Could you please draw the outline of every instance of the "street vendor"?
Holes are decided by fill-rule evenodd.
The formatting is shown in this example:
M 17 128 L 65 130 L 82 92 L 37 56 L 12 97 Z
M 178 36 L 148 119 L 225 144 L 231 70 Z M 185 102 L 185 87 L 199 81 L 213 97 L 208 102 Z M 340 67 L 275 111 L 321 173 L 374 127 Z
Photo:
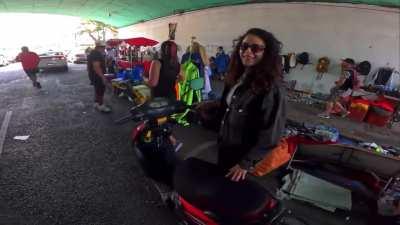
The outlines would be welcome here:
M 106 79 L 104 75 L 106 73 L 105 50 L 106 44 L 102 41 L 96 41 L 95 45 L 95 49 L 91 51 L 87 58 L 88 60 L 87 65 L 88 73 L 89 77 L 92 82 L 94 87 L 95 97 L 95 102 L 94 106 L 96 110 L 107 113 L 111 112 L 111 108 L 104 104 L 104 96 L 106 88 L 105 83 L 106 85 Z
M 355 62 L 352 58 L 347 58 L 342 60 L 342 73 L 339 80 L 335 81 L 335 87 L 331 88 L 329 97 L 326 106 L 326 110 L 322 113 L 318 115 L 319 117 L 329 119 L 331 114 L 333 113 L 335 106 L 339 109 L 342 117 L 346 117 L 350 112 L 340 103 L 340 99 L 347 91 L 351 89 L 352 91 L 357 88 L 359 84 L 357 75 L 357 71 L 355 69 Z

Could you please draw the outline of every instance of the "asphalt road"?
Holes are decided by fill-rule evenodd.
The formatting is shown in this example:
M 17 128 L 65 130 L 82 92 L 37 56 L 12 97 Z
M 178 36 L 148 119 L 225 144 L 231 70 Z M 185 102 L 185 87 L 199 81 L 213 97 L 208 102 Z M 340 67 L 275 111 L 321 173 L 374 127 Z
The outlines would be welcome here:
M 130 148 L 129 135 L 132 124 L 117 126 L 113 121 L 129 109 L 128 101 L 108 96 L 107 99 L 115 111 L 111 114 L 101 114 L 93 109 L 93 89 L 89 84 L 84 65 L 70 65 L 70 72 L 49 72 L 40 74 L 39 79 L 43 86 L 42 90 L 35 89 L 22 71 L 19 64 L 14 64 L 0 68 L 0 124 L 8 111 L 12 113 L 2 152 L 0 156 L 0 225 L 40 225 L 53 224 L 90 225 L 168 225 L 176 224 L 175 216 L 163 206 L 157 192 L 149 180 L 145 179 Z M 29 139 L 25 141 L 13 140 L 17 135 L 30 135 Z
M 86 225 L 170 225 L 177 224 L 175 217 L 162 203 L 156 190 L 151 182 L 145 178 L 130 148 L 129 136 L 133 123 L 117 126 L 113 121 L 125 114 L 131 106 L 127 100 L 107 94 L 106 101 L 113 107 L 113 114 L 103 114 L 94 110 L 93 105 L 94 91 L 88 80 L 84 65 L 70 65 L 70 72 L 49 72 L 40 74 L 39 79 L 43 87 L 40 91 L 34 88 L 17 63 L 0 69 L 0 126 L 6 116 L 12 112 L 3 148 L 0 154 L 0 225 L 45 225 L 49 224 Z M 287 202 L 288 206 L 298 215 L 304 218 L 312 225 L 364 224 L 358 215 L 354 217 L 347 213 L 341 212 L 333 214 L 314 207 L 296 202 Z M 185 143 L 181 151 L 181 156 L 196 156 L 210 158 L 210 155 L 200 155 L 201 149 L 209 149 L 215 138 L 215 134 L 195 126 L 187 128 L 175 127 L 176 136 Z M 291 119 L 313 120 L 317 112 L 309 113 L 310 107 L 303 109 L 289 104 Z M 278 184 L 273 174 L 262 181 L 270 191 L 274 191 Z M 29 135 L 29 139 L 25 141 L 13 140 L 18 135 Z M 331 120 L 338 124 L 349 125 L 349 121 Z M 219 90 L 222 84 L 217 82 L 214 87 Z

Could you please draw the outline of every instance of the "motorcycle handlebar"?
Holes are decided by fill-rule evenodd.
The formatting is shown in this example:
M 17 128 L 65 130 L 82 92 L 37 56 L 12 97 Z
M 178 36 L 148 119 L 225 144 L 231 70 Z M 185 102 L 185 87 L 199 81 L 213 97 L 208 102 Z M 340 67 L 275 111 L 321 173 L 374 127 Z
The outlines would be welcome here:
M 132 115 L 130 114 L 128 115 L 126 115 L 114 121 L 115 123 L 121 125 L 119 124 L 123 124 L 131 120 L 132 120 Z
M 141 107 L 143 105 L 138 105 L 131 109 L 129 114 L 122 117 L 114 121 L 117 124 L 123 124 L 130 121 L 138 121 L 143 120 L 150 119 L 154 117 L 157 117 L 157 115 L 150 115 L 152 114 L 147 115 L 139 110 L 135 110 Z M 175 109 L 176 110 L 171 110 L 170 113 L 165 113 L 167 114 L 165 115 L 159 115 L 162 116 L 170 116 L 168 114 L 172 115 L 171 114 L 182 112 L 186 109 L 188 109 L 192 111 L 195 109 L 196 105 L 186 106 L 180 106 Z M 177 112 L 172 112 L 175 111 Z

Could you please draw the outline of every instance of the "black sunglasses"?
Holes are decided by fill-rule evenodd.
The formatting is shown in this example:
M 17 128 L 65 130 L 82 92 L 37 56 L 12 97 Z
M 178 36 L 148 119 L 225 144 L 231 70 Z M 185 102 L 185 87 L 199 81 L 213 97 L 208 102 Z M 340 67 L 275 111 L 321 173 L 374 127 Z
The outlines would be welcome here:
M 263 51 L 265 48 L 266 47 L 261 45 L 255 44 L 249 44 L 245 42 L 240 45 L 240 50 L 245 51 L 249 48 L 250 48 L 250 49 L 253 53 L 257 53 Z

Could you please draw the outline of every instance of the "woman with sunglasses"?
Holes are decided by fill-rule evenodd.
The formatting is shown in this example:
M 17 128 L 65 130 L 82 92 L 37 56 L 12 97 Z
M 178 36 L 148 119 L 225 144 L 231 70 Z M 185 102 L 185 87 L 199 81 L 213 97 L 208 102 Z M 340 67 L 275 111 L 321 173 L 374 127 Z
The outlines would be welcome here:
M 201 115 L 207 117 L 207 112 L 214 111 L 218 106 L 216 119 L 219 123 L 218 150 L 218 164 L 224 172 L 225 176 L 234 181 L 239 181 L 245 179 L 247 173 L 252 171 L 254 165 L 264 157 L 266 153 L 278 144 L 283 132 L 286 119 L 286 109 L 285 92 L 281 84 L 282 76 L 280 52 L 281 44 L 271 33 L 259 28 L 252 28 L 241 37 L 232 54 L 231 60 L 222 97 L 219 102 L 210 102 L 199 105 L 198 109 Z

